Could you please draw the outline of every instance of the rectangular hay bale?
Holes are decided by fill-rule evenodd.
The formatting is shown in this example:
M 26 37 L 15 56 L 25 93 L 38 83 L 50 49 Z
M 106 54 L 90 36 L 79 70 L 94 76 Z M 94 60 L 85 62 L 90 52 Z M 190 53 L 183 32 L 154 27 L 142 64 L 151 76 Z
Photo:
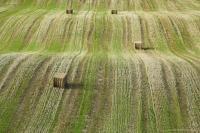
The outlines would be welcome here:
M 67 9 L 66 12 L 66 14 L 73 14 L 73 9 Z
M 134 42 L 135 48 L 135 49 L 139 49 L 139 50 L 143 49 L 143 42 L 141 41 L 136 41 Z
M 67 83 L 67 74 L 63 73 L 58 73 L 56 74 L 55 75 L 53 81 L 53 86 L 56 87 L 61 88 L 65 88 L 65 87 Z
M 117 10 L 113 10 L 112 9 L 111 14 L 118 14 L 118 11 Z

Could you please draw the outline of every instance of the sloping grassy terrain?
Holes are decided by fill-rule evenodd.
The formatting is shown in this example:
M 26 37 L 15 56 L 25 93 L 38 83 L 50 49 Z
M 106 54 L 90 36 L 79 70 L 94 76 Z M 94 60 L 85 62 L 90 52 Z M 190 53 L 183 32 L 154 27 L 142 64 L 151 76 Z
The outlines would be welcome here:
M 67 0 L 39 0 L 35 1 L 31 0 L 27 1 L 23 0 L 0 0 L 0 133 L 15 132 L 71 132 L 75 133 L 82 132 L 97 133 L 95 132 L 115 133 L 142 132 L 140 133 L 181 132 L 200 132 L 200 9 L 200 2 L 197 0 L 175 0 L 177 1 L 155 0 L 82 0 L 74 2 Z M 65 89 L 53 88 L 53 76 L 58 72 L 67 72 L 69 83 L 74 84 L 69 88 Z M 144 41 L 146 47 L 153 47 L 156 49 L 144 50 L 135 50 L 134 45 L 134 41 L 140 41 Z M 65 7 L 75 9 L 75 13 L 72 15 L 65 14 Z M 110 15 L 110 9 L 116 9 L 120 10 L 119 15 Z

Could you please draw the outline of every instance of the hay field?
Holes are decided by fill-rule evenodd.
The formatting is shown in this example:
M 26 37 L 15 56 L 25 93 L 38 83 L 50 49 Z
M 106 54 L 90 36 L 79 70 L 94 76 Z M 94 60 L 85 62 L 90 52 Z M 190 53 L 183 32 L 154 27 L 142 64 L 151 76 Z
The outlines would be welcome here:
M 200 132 L 200 0 L 74 0 L 0 0 L 0 133 L 50 133 L 138 133 Z M 53 76 L 59 72 L 67 73 L 69 82 L 74 85 L 65 89 L 53 87 Z M 145 47 L 152 47 L 155 49 L 143 50 L 136 50 L 133 42 L 141 40 L 144 42 Z M 66 9 L 74 8 L 74 14 L 70 15 L 65 13 Z M 118 9 L 118 14 L 114 15 L 110 14 L 112 9 Z

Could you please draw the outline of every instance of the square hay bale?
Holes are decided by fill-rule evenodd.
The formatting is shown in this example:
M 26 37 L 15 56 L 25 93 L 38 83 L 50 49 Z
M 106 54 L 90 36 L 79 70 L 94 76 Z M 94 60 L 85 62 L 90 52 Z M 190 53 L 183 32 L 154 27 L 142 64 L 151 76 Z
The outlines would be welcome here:
M 134 42 L 135 48 L 135 49 L 139 50 L 143 49 L 143 42 L 141 41 L 136 41 Z
M 66 12 L 66 14 L 73 14 L 73 9 L 67 9 Z
M 111 14 L 118 14 L 118 11 L 116 10 L 111 10 Z
M 65 73 L 56 73 L 53 80 L 53 86 L 56 87 L 61 88 L 65 88 L 67 83 L 67 74 Z

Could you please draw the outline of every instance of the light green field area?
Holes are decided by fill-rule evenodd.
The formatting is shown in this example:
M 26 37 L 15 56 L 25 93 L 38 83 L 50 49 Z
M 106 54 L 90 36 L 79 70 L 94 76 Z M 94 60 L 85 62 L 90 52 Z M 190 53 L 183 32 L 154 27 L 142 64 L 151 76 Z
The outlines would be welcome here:
M 200 132 L 200 0 L 75 0 L 25 0 L 0 0 L 0 133 L 63 133 L 166 133 L 173 132 L 181 133 Z M 67 73 L 69 83 L 74 85 L 65 89 L 53 87 L 53 77 L 57 72 Z M 135 50 L 134 41 L 143 41 L 145 46 L 154 49 L 144 50 Z M 74 9 L 74 14 L 70 15 L 65 13 L 66 8 L 70 8 Z M 114 15 L 110 14 L 112 9 L 117 9 L 119 13 Z

